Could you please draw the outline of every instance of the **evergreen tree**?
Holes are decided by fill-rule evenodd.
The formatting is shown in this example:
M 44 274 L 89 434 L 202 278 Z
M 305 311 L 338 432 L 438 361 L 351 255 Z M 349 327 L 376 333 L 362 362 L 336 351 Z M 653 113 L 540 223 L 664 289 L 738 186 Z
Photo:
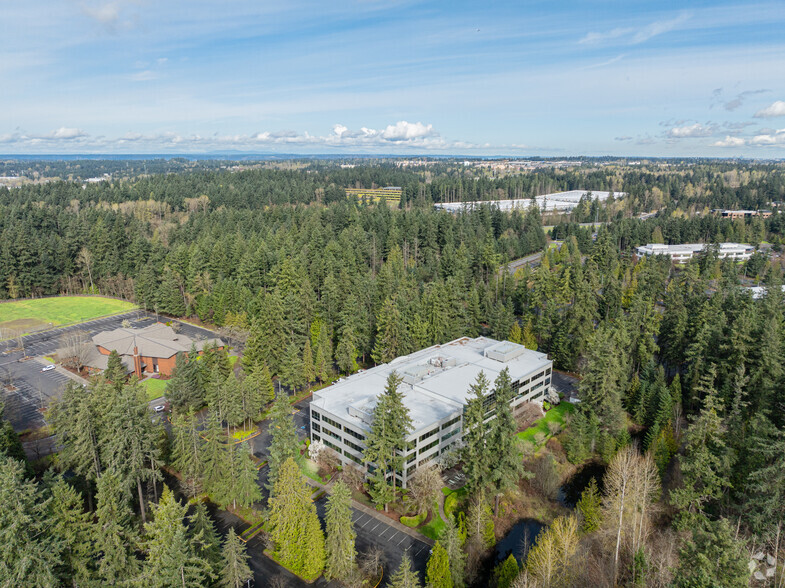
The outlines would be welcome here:
M 325 572 L 326 578 L 334 578 L 344 581 L 350 577 L 355 567 L 355 559 L 356 555 L 355 544 L 356 533 L 353 528 L 350 490 L 343 481 L 339 480 L 334 485 L 328 499 L 325 512 L 326 530 L 326 549 L 327 559 Z
M 275 558 L 293 572 L 306 578 L 316 578 L 323 571 L 325 564 L 325 543 L 315 506 L 311 499 L 311 489 L 303 482 L 299 468 L 291 457 L 282 464 L 271 495 L 269 511 L 269 522 L 271 530 L 271 536 L 275 544 Z
M 518 576 L 520 570 L 519 569 L 518 564 L 514 556 L 511 554 L 504 561 L 496 566 L 494 570 L 494 578 L 496 588 L 509 588 Z
M 455 588 L 459 588 L 465 586 L 465 577 L 466 555 L 463 549 L 463 542 L 465 535 L 462 539 L 458 526 L 456 526 L 452 518 L 448 517 L 445 528 L 442 533 L 440 539 L 446 551 L 448 556 L 450 572 L 452 580 L 452 584 Z
M 374 469 L 369 488 L 372 498 L 377 505 L 387 507 L 389 502 L 393 501 L 397 491 L 396 474 L 400 476 L 405 460 L 405 454 L 408 448 L 407 437 L 413 425 L 408 410 L 403 401 L 404 395 L 398 390 L 402 379 L 396 372 L 390 372 L 384 392 L 378 396 L 376 405 L 373 412 L 371 429 L 366 438 L 366 450 L 364 455 L 366 462 L 373 464 Z
M 134 547 L 138 539 L 130 527 L 132 514 L 128 502 L 128 494 L 123 488 L 119 477 L 111 468 L 102 475 L 97 484 L 97 499 L 96 522 L 98 530 L 96 537 L 96 549 L 100 555 L 98 561 L 98 576 L 104 586 L 127 585 L 134 581 L 139 570 L 138 562 L 134 554 Z
M 336 350 L 336 361 L 341 371 L 346 374 L 354 373 L 358 369 L 357 360 L 359 353 L 357 349 L 357 337 L 353 328 L 350 324 L 345 326 L 341 331 L 340 336 Z
M 404 323 L 395 297 L 389 297 L 384 302 L 377 317 L 377 331 L 372 356 L 373 360 L 378 364 L 388 363 L 402 354 L 405 347 L 405 333 L 402 327 Z
M 316 377 L 315 369 L 312 350 L 310 340 L 307 339 L 305 343 L 303 351 L 302 368 L 303 371 L 302 376 L 302 380 L 306 385 L 310 386 L 310 383 L 314 381 Z
M 440 541 L 436 541 L 427 564 L 426 573 L 426 585 L 430 588 L 453 588 L 453 584 L 449 558 L 447 552 Z
M 50 512 L 49 504 L 52 498 L 44 498 L 34 482 L 25 480 L 25 469 L 22 463 L 8 457 L 2 457 L 0 461 L 0 502 L 3 506 L 0 510 L 0 581 L 5 586 L 57 586 L 56 569 L 61 560 L 62 544 L 49 532 L 54 522 Z
M 268 464 L 268 487 L 272 493 L 275 487 L 280 467 L 288 458 L 295 459 L 299 456 L 300 444 L 292 414 L 292 407 L 286 394 L 281 392 L 272 407 L 269 428 L 271 435 Z
M 247 507 L 262 499 L 262 494 L 257 482 L 258 474 L 255 462 L 253 460 L 247 443 L 243 442 L 236 449 L 233 453 L 233 458 L 236 462 L 234 468 L 234 476 L 231 488 L 232 501 L 236 509 L 238 504 L 243 507 Z
M 197 494 L 200 487 L 203 473 L 202 452 L 203 441 L 196 427 L 196 417 L 192 414 L 180 416 L 174 413 L 171 420 L 172 428 L 172 436 L 170 462 L 182 476 L 181 485 L 188 495 L 192 496 Z
M 82 496 L 61 477 L 47 480 L 51 496 L 49 511 L 53 524 L 51 534 L 61 547 L 61 569 L 58 574 L 62 580 L 69 579 L 76 585 L 88 584 L 94 576 L 94 560 L 95 556 L 94 541 L 95 531 L 89 514 L 84 512 Z M 47 472 L 48 478 L 51 472 Z
M 463 439 L 465 444 L 464 453 L 464 472 L 467 478 L 467 486 L 472 493 L 489 483 L 489 454 L 486 450 L 486 439 L 487 425 L 485 421 L 486 410 L 485 405 L 489 396 L 489 384 L 486 375 L 481 371 L 478 375 L 475 382 L 469 386 L 470 395 L 464 413 L 464 430 Z
M 204 489 L 211 494 L 218 492 L 228 478 L 225 441 L 224 435 L 216 416 L 212 412 L 208 414 L 207 423 L 203 436 L 205 440 L 202 447 L 202 461 L 203 483 Z
M 220 540 L 212 521 L 208 513 L 204 502 L 197 502 L 194 506 L 194 512 L 188 517 L 189 525 L 189 539 L 195 555 L 208 562 L 216 576 L 219 571 L 222 564 L 222 557 Z
M 165 485 L 159 504 L 153 506 L 154 520 L 145 525 L 146 538 L 143 545 L 147 556 L 143 565 L 142 580 L 145 585 L 157 588 L 172 588 L 184 586 L 204 586 L 208 579 L 212 579 L 212 571 L 208 562 L 194 553 L 185 524 L 186 506 L 180 504 L 170 490 Z
M 96 380 L 86 390 L 74 382 L 69 382 L 61 399 L 53 404 L 48 415 L 55 433 L 60 437 L 63 447 L 59 454 L 59 459 L 63 467 L 71 469 L 77 474 L 90 481 L 95 481 L 102 473 L 101 451 L 99 440 L 101 420 L 96 401 L 97 396 L 95 390 L 99 384 Z
M 112 350 L 107 359 L 107 367 L 103 374 L 104 378 L 115 386 L 115 389 L 119 391 L 122 386 L 125 382 L 127 370 L 123 364 L 119 355 L 116 350 Z
M 496 418 L 489 423 L 488 440 L 488 454 L 496 456 L 494 465 L 490 473 L 497 497 L 515 486 L 525 473 L 522 463 L 522 458 L 518 451 L 516 444 L 517 425 L 513 416 L 511 407 L 512 395 L 512 384 L 507 367 L 496 378 L 495 385 Z
M 587 534 L 595 531 L 600 527 L 602 520 L 602 498 L 599 492 L 596 480 L 593 476 L 588 485 L 581 494 L 581 496 L 576 506 L 581 520 L 581 531 Z
M 286 353 L 283 357 L 280 372 L 280 380 L 283 385 L 289 387 L 294 391 L 304 383 L 303 376 L 304 372 L 302 358 L 301 360 L 299 347 L 295 341 L 291 341 L 286 349 Z
M 247 555 L 245 546 L 235 533 L 234 528 L 230 528 L 223 550 L 222 556 L 223 560 L 223 568 L 221 574 L 221 585 L 227 588 L 241 588 L 253 575 L 248 564 L 249 555 Z
M 474 496 L 470 504 L 468 514 L 468 522 L 467 526 L 468 536 L 486 549 L 490 548 L 496 543 L 495 534 L 495 528 L 492 511 L 486 500 L 485 492 L 481 488 Z
M 333 354 L 332 343 L 326 328 L 323 324 L 319 331 L 315 349 L 315 363 L 314 367 L 316 376 L 319 378 L 320 382 L 324 382 L 328 380 L 332 373 L 332 358 Z
M 725 518 L 712 522 L 699 516 L 697 523 L 692 529 L 692 536 L 686 543 L 680 554 L 678 567 L 675 576 L 675 586 L 682 588 L 711 588 L 717 586 L 732 588 L 740 588 L 748 586 L 750 572 L 748 566 L 749 556 L 743 542 L 736 537 L 734 530 Z
M 389 588 L 421 588 L 421 584 L 417 573 L 413 570 L 411 559 L 407 551 L 403 556 L 400 564 L 395 573 L 390 577 L 389 584 Z

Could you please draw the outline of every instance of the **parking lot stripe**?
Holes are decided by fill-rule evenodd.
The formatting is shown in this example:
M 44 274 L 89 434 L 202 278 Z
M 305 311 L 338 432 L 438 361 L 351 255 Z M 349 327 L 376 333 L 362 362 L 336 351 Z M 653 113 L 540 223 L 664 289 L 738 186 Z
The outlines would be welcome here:
M 396 545 L 399 546 L 409 537 L 405 535 L 403 535 L 403 537 L 399 543 Z
M 370 532 L 372 532 L 378 527 L 380 523 L 378 521 L 377 523 L 371 530 L 370 528 Z

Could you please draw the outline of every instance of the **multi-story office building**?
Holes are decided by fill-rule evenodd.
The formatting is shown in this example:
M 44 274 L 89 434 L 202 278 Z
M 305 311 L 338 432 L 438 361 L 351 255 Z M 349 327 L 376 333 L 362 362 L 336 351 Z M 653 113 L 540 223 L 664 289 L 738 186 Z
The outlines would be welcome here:
M 691 259 L 697 254 L 701 253 L 707 250 L 711 246 L 704 244 L 683 244 L 675 245 L 653 244 L 648 244 L 637 248 L 638 255 L 664 255 L 669 257 L 676 263 L 683 263 Z M 720 259 L 724 258 L 728 258 L 740 260 L 745 260 L 749 259 L 756 249 L 752 245 L 735 243 L 720 243 L 716 249 L 717 254 Z
M 488 379 L 491 388 L 485 398 L 487 419 L 495 417 L 495 396 L 493 385 L 499 373 L 508 367 L 513 389 L 512 407 L 515 413 L 528 401 L 542 402 L 551 384 L 552 361 L 544 354 L 527 349 L 519 344 L 481 337 L 458 339 L 448 343 L 427 348 L 345 378 L 326 388 L 314 393 L 310 406 L 311 440 L 322 442 L 339 454 L 343 463 L 365 468 L 364 453 L 366 436 L 370 430 L 377 397 L 384 391 L 389 374 L 394 371 L 402 378 L 400 387 L 413 424 L 404 468 L 397 478 L 403 487 L 417 468 L 427 465 L 455 447 L 462 437 L 464 411 L 471 394 L 469 387 L 482 371 Z

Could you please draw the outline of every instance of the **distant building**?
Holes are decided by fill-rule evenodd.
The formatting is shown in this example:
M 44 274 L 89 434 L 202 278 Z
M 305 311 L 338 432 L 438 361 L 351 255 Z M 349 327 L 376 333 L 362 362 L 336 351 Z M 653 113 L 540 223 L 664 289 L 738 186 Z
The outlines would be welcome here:
M 768 210 L 762 210 L 758 211 L 750 210 L 739 210 L 713 209 L 712 213 L 723 218 L 728 218 L 732 220 L 755 217 L 756 216 L 760 216 L 765 219 L 772 216 L 772 211 Z
M 159 374 L 170 376 L 174 368 L 177 354 L 181 352 L 189 353 L 193 345 L 200 354 L 206 346 L 213 345 L 221 348 L 225 345 L 220 339 L 196 340 L 176 332 L 169 326 L 159 323 L 141 329 L 121 328 L 100 333 L 92 337 L 95 349 L 84 363 L 88 367 L 97 370 L 106 370 L 108 357 L 112 351 L 117 351 L 126 369 L 140 378 L 145 374 Z
M 388 187 L 370 189 L 360 188 L 346 188 L 347 198 L 354 198 L 358 200 L 364 199 L 370 202 L 385 202 L 389 205 L 394 206 L 398 206 L 400 202 L 402 194 L 402 187 L 392 186 Z
M 313 399 L 310 405 L 312 441 L 320 441 L 337 453 L 343 463 L 357 466 L 365 470 L 364 452 L 366 436 L 370 430 L 377 397 L 384 391 L 388 375 L 394 371 L 403 378 L 400 388 L 413 423 L 413 429 L 407 439 L 410 446 L 403 471 L 398 473 L 398 481 L 403 487 L 417 469 L 429 464 L 457 446 L 462 439 L 463 417 L 470 394 L 469 386 L 475 382 L 479 373 L 484 372 L 492 387 L 500 372 L 508 367 L 514 393 L 511 403 L 514 413 L 520 411 L 527 402 L 542 403 L 551 386 L 552 361 L 546 355 L 508 341 L 501 342 L 484 337 L 472 338 L 465 337 L 442 345 L 436 345 L 347 377 L 328 387 L 313 393 Z M 491 389 L 485 398 L 486 418 L 495 418 L 495 392 Z
M 637 248 L 638 255 L 664 255 L 669 257 L 676 263 L 683 263 L 692 259 L 695 255 L 706 251 L 709 245 L 703 244 L 685 244 L 675 245 L 653 244 L 648 244 Z M 722 243 L 717 246 L 716 252 L 720 259 L 729 258 L 740 260 L 745 260 L 749 259 L 756 249 L 752 246 L 747 244 L 731 243 Z
M 617 199 L 625 196 L 626 192 L 593 191 L 589 190 L 573 190 L 569 191 L 546 194 L 531 198 L 461 202 L 437 203 L 433 207 L 453 212 L 478 208 L 482 206 L 491 206 L 503 211 L 525 210 L 536 204 L 541 212 L 569 212 L 576 208 L 582 199 L 587 198 L 592 200 L 606 201 L 612 196 Z

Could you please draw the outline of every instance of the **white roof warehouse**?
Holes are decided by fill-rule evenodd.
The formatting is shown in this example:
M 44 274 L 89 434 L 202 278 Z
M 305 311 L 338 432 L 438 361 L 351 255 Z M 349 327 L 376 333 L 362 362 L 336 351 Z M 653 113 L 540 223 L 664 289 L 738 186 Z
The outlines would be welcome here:
M 362 466 L 365 436 L 370 429 L 377 396 L 384 391 L 388 375 L 395 370 L 403 379 L 400 388 L 413 423 L 413 429 L 407 440 L 412 443 L 401 482 L 404 486 L 416 468 L 427 464 L 451 449 L 461 439 L 463 411 L 470 396 L 469 386 L 475 382 L 479 373 L 483 371 L 492 385 L 499 373 L 508 367 L 513 387 L 512 407 L 517 410 L 527 401 L 541 402 L 551 383 L 552 362 L 545 354 L 529 350 L 522 346 L 508 341 L 501 342 L 484 337 L 470 338 L 464 337 L 448 343 L 427 348 L 353 375 L 313 394 L 311 405 L 311 436 L 313 441 L 320 441 L 337 452 L 344 463 Z M 489 394 L 489 403 L 494 398 Z

